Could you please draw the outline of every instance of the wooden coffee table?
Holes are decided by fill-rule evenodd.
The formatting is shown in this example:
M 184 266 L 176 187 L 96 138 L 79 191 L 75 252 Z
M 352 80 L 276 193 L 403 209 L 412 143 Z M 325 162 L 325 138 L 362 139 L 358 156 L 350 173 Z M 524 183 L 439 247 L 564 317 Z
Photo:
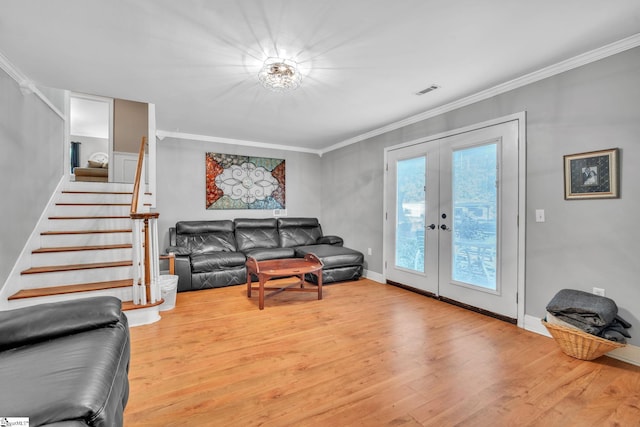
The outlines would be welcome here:
M 273 291 L 266 296 L 271 296 L 284 291 L 311 292 L 317 292 L 318 300 L 322 300 L 322 271 L 323 265 L 322 261 L 312 254 L 308 254 L 303 258 L 293 258 L 258 261 L 254 257 L 249 257 L 246 262 L 247 272 L 247 296 L 251 298 L 252 290 L 259 290 L 259 308 L 261 311 L 264 307 L 265 290 Z M 265 286 L 270 280 L 278 278 L 286 278 L 295 276 L 298 280 L 285 286 Z M 305 274 L 314 274 L 317 278 L 317 286 L 307 283 L 304 278 Z M 258 287 L 253 286 L 251 278 L 252 273 L 258 277 L 259 283 Z M 305 287 L 305 284 L 313 286 L 314 287 Z

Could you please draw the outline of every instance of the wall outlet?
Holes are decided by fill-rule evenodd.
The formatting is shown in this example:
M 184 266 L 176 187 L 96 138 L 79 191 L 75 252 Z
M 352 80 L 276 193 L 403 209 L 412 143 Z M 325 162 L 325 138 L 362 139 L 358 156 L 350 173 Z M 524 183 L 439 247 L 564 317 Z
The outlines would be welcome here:
M 372 248 L 368 248 L 368 249 L 367 251 L 369 256 L 373 255 L 372 254 Z
M 605 289 L 601 288 L 593 287 L 592 293 L 596 295 L 603 296 L 605 296 Z

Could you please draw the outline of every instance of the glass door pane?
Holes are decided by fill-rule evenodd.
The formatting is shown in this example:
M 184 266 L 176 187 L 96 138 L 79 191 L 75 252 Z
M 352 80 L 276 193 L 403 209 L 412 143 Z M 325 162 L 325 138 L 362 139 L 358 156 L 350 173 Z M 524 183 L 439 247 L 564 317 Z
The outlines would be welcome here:
M 452 190 L 453 224 L 452 247 L 452 280 L 496 291 L 497 287 L 496 275 L 497 235 L 497 144 L 493 143 L 454 151 L 452 161 Z
M 424 273 L 425 214 L 426 156 L 397 161 L 396 192 L 397 196 L 396 203 L 396 224 L 395 263 L 396 267 Z

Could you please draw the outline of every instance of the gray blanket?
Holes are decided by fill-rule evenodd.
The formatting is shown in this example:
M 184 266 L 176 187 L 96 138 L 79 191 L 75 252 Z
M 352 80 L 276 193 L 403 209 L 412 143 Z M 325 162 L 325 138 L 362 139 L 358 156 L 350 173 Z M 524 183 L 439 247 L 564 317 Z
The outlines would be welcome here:
M 609 325 L 605 326 L 599 335 L 603 338 L 614 341 L 622 343 L 626 343 L 626 339 L 631 337 L 626 329 L 632 326 L 626 321 L 617 315 L 613 322 Z
M 563 289 L 556 294 L 549 303 L 545 309 L 564 321 L 594 335 L 600 335 L 606 328 L 612 324 L 617 315 L 618 308 L 614 301 L 608 298 L 577 290 Z

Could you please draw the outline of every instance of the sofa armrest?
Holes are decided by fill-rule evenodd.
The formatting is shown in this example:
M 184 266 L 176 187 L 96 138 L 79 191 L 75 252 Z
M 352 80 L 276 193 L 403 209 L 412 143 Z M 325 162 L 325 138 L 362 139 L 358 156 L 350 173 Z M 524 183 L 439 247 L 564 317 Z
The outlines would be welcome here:
M 327 244 L 335 246 L 343 246 L 343 240 L 341 237 L 337 236 L 333 236 L 329 235 L 331 236 L 324 236 L 319 238 L 317 242 L 317 244 Z
M 174 253 L 172 254 L 179 255 L 185 255 L 187 256 L 192 254 L 191 250 L 185 247 L 175 246 L 171 246 L 166 249 L 166 253 L 169 254 Z
M 175 269 L 174 274 L 178 276 L 178 284 L 177 291 L 187 291 L 192 290 L 192 283 L 191 262 L 189 256 L 177 255 L 175 258 Z
M 107 296 L 102 296 L 54 303 L 48 303 L 0 312 L 0 351 L 63 336 L 108 326 L 119 322 L 121 314 L 121 302 L 118 298 Z

